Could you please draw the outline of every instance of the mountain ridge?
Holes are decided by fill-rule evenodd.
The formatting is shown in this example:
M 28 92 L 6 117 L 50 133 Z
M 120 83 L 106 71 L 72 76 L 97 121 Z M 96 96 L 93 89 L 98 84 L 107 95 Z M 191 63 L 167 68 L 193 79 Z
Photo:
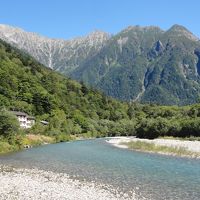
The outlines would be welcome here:
M 37 39 L 33 42 L 29 36 L 30 33 L 23 32 L 23 37 L 19 34 L 15 35 L 19 42 L 13 42 L 15 38 L 7 33 L 9 37 L 5 38 L 5 34 L 0 25 L 0 38 L 25 51 L 32 55 L 35 59 L 41 62 L 48 67 L 60 72 L 86 84 L 99 89 L 108 95 L 126 101 L 140 101 L 145 103 L 174 104 L 183 105 L 197 102 L 200 94 L 200 43 L 199 38 L 192 34 L 189 30 L 182 26 L 175 24 L 165 32 L 161 28 L 154 26 L 143 27 L 139 26 L 129 26 L 113 36 L 101 31 L 96 31 L 86 36 L 67 41 L 63 40 Z
M 90 56 L 93 54 L 93 50 L 98 51 L 102 46 L 105 39 L 106 41 L 109 37 L 109 34 L 101 31 L 94 31 L 87 35 L 88 36 L 79 37 L 72 39 L 68 40 L 60 39 L 50 38 L 36 34 L 38 33 L 27 32 L 22 29 L 0 24 L 0 38 L 22 50 L 25 50 L 40 62 L 50 68 L 57 70 L 63 67 L 62 64 L 54 65 L 54 61 L 56 56 L 60 55 L 59 58 L 62 62 L 68 62 L 73 66 L 71 67 L 76 67 L 77 63 L 70 62 L 70 58 L 73 57 L 73 61 L 75 62 L 78 56 L 82 56 L 84 60 L 89 54 Z M 65 55 L 69 59 L 62 60 Z

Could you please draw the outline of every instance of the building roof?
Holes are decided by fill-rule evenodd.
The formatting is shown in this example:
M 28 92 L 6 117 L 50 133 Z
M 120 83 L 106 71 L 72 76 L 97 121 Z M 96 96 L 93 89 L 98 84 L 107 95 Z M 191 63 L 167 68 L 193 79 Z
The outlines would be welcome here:
M 31 119 L 29 120 L 34 119 L 36 118 L 32 116 L 27 116 L 27 119 Z
M 43 124 L 45 125 L 48 125 L 50 123 L 48 122 L 43 120 L 39 122 Z
M 35 119 L 35 117 L 31 116 L 30 117 L 27 113 L 18 111 L 11 111 L 14 115 L 19 116 L 24 116 L 28 118 L 29 119 Z

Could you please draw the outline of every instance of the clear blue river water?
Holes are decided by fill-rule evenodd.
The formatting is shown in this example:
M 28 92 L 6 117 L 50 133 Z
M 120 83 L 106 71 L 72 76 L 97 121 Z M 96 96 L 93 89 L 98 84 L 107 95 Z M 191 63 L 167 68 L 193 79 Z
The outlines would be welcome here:
M 140 196 L 155 200 L 200 200 L 200 160 L 184 158 L 173 157 L 161 155 L 138 152 L 114 147 L 109 144 L 103 139 L 98 139 L 94 140 L 78 141 L 73 142 L 48 145 L 30 149 L 19 152 L 6 155 L 0 157 L 0 164 L 8 164 L 16 167 L 31 168 L 36 168 L 58 172 L 66 173 L 75 178 L 84 179 L 90 181 L 94 181 L 111 185 L 120 190 L 127 192 L 133 190 Z

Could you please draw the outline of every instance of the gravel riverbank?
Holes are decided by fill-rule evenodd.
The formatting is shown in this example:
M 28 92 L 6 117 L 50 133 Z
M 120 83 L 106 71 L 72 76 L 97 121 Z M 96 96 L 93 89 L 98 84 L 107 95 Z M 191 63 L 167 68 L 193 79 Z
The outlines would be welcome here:
M 198 153 L 200 153 L 200 141 L 188 141 L 173 139 L 155 139 L 151 140 L 147 139 L 141 139 L 133 137 L 114 137 L 112 138 L 108 138 L 107 142 L 113 145 L 114 146 L 121 148 L 128 148 L 128 146 L 121 143 L 135 142 L 139 141 L 148 143 L 152 143 L 156 145 L 172 147 L 177 148 L 183 148 L 191 152 Z
M 137 199 L 133 193 L 131 197 L 127 194 L 123 194 L 112 188 L 111 186 L 101 185 L 94 183 L 90 183 L 83 181 L 76 180 L 70 179 L 68 175 L 63 173 L 55 173 L 53 172 L 34 169 L 17 169 L 6 166 L 0 166 L 0 200 L 25 200 L 29 199 L 34 200 L 92 200 L 124 200 L 130 199 L 132 200 Z

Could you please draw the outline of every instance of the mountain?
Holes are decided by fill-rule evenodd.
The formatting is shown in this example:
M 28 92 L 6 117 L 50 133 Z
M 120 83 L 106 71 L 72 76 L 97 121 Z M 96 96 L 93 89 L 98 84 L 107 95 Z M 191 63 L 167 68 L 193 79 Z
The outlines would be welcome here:
M 5 109 L 8 110 L 12 110 L 23 111 L 36 117 L 36 119 L 43 120 L 47 120 L 49 123 L 45 134 L 55 136 L 62 134 L 66 135 L 73 134 L 99 134 L 106 134 L 109 129 L 105 127 L 110 123 L 114 123 L 119 120 L 128 118 L 127 111 L 127 105 L 101 94 L 95 90 L 89 89 L 85 86 L 58 73 L 46 67 L 45 67 L 33 58 L 4 42 L 0 40 L 0 108 L 0 112 Z M 36 134 L 41 133 L 42 129 L 37 127 Z M 1 139 L 1 132 L 0 134 L 0 141 Z
M 85 37 L 75 39 L 67 41 L 61 40 L 54 40 L 42 37 L 32 33 L 28 33 L 23 30 L 3 25 L 0 25 L 0 38 L 27 52 L 33 56 L 39 61 L 51 68 L 67 75 L 79 81 L 83 81 L 85 84 L 90 85 L 101 90 L 108 95 L 126 101 L 135 101 L 156 103 L 169 105 L 173 104 L 182 105 L 195 103 L 199 100 L 200 90 L 200 43 L 199 39 L 183 26 L 177 25 L 172 26 L 169 30 L 164 31 L 157 27 L 151 26 L 147 27 L 131 26 L 112 36 L 102 32 L 95 32 Z
M 37 60 L 46 66 L 57 71 L 64 72 L 62 73 L 67 74 L 71 71 L 78 67 L 83 61 L 89 57 L 91 57 L 97 53 L 103 47 L 105 43 L 109 38 L 109 34 L 99 31 L 93 32 L 85 37 L 81 37 L 74 39 L 70 40 L 52 39 L 45 37 L 39 35 L 35 33 L 26 32 L 22 29 L 10 26 L 4 25 L 0 25 L 0 38 L 5 41 L 15 46 L 20 49 L 24 50 L 31 55 Z
M 183 27 L 176 25 L 167 31 L 163 31 L 157 27 L 129 27 L 113 37 L 108 41 L 106 46 L 95 56 L 91 58 L 73 72 L 71 75 L 74 79 L 81 80 L 90 85 L 94 84 L 98 88 L 102 90 L 108 95 L 124 100 L 156 103 L 163 104 L 190 104 L 195 102 L 199 99 L 200 86 L 199 67 L 200 59 L 199 55 L 200 43 L 197 38 Z

